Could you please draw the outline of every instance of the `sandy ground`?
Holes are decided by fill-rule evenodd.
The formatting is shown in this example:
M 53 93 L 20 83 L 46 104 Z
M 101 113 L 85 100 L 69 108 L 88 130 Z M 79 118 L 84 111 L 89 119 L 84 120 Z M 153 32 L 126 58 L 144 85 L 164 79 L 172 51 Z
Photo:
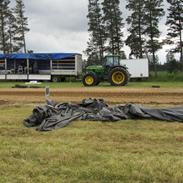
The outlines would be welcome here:
M 179 105 L 183 105 L 183 89 L 173 89 L 151 88 L 134 88 L 136 89 L 130 88 L 106 88 L 76 88 L 54 89 L 50 89 L 51 94 L 51 98 L 60 102 L 78 102 L 85 98 L 102 98 L 106 101 L 113 104 L 122 103 L 129 103 L 152 104 L 162 104 Z M 6 104 L 21 103 L 25 104 L 34 103 L 44 103 L 44 89 L 0 89 L 0 104 Z

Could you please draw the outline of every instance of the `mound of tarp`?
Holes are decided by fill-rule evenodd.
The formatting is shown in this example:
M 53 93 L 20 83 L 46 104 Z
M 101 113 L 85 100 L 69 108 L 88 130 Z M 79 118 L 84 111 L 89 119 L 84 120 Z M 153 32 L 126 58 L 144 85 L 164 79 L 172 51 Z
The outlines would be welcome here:
M 160 109 L 148 108 L 140 105 L 132 104 L 110 106 L 102 99 L 85 99 L 80 103 L 76 104 L 70 103 L 57 103 L 51 100 L 47 100 L 46 105 L 42 106 L 38 106 L 34 108 L 31 116 L 24 120 L 24 125 L 27 127 L 37 127 L 36 129 L 39 131 L 50 131 L 56 129 L 62 128 L 66 126 L 72 122 L 78 120 L 100 121 L 107 122 L 112 122 L 121 121 L 127 119 L 153 119 L 166 121 L 171 122 L 175 121 L 178 122 L 183 122 L 183 107 L 170 108 L 164 109 Z

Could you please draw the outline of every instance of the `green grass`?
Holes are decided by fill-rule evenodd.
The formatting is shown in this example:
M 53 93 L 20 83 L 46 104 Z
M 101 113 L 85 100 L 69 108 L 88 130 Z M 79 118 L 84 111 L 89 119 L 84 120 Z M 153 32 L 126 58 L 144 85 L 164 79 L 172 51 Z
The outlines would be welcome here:
M 183 82 L 171 82 L 155 81 L 148 81 L 144 82 L 130 82 L 128 86 L 126 87 L 133 88 L 151 88 L 153 86 L 160 86 L 162 88 L 182 88 L 183 86 Z
M 150 76 L 149 81 L 156 81 L 167 82 L 171 82 L 169 81 L 173 82 L 180 81 L 178 82 L 182 81 L 183 83 L 183 72 L 178 71 L 173 73 L 172 73 L 165 71 L 160 71 L 157 73 L 157 77 L 154 76 L 154 73 L 150 73 L 151 77 Z
M 52 88 L 61 88 L 76 87 L 81 87 L 82 85 L 82 83 L 80 82 L 64 82 L 60 83 L 46 82 L 42 82 L 41 84 L 35 85 L 36 84 L 32 85 L 35 86 L 41 87 L 50 86 Z M 15 86 L 16 85 L 25 85 L 25 82 L 20 82 L 22 81 L 18 82 L 14 81 L 15 82 L 9 81 L 1 81 L 0 84 L 0 88 L 11 88 Z
M 108 182 L 131 183 L 179 183 L 183 182 L 183 163 L 182 159 L 183 155 L 183 124 L 179 123 L 170 123 L 154 121 L 130 120 L 113 123 L 89 122 L 74 122 L 66 128 L 46 133 L 41 133 L 34 130 L 36 129 L 28 129 L 22 125 L 22 120 L 30 114 L 33 106 L 0 106 L 1 115 L 0 116 L 0 182 L 5 183 L 32 183 L 36 182 L 43 183 L 47 182 L 52 183 L 70 182 L 77 183 L 102 183 Z
M 150 88 L 154 85 L 157 85 L 163 88 L 179 88 L 183 87 L 183 82 L 163 82 L 157 81 L 151 82 L 153 81 L 143 81 L 139 82 L 129 82 L 128 86 L 125 86 L 125 88 Z M 60 83 L 46 82 L 42 82 L 42 84 L 40 85 L 35 85 L 41 87 L 49 86 L 51 88 L 68 88 L 72 87 L 75 88 L 79 87 L 83 87 L 83 84 L 80 82 L 64 82 Z M 24 82 L 14 82 L 6 81 L 8 82 L 1 81 L 0 84 L 0 88 L 11 88 L 16 85 L 19 84 L 19 85 L 23 85 L 26 83 Z M 96 87 L 102 87 L 106 88 L 107 87 L 111 87 L 109 83 L 103 82 L 105 83 L 102 83 L 98 86 Z

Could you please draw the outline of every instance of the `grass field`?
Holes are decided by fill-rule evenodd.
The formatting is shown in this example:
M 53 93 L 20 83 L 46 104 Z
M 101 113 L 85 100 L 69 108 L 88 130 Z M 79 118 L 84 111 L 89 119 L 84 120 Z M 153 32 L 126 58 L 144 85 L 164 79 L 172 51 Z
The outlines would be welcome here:
M 183 87 L 183 82 L 179 81 L 181 82 L 161 82 L 157 81 L 157 82 L 146 81 L 142 81 L 140 82 L 129 82 L 128 86 L 124 86 L 124 87 L 129 88 L 136 88 L 140 87 L 141 88 L 146 88 L 154 86 L 152 85 L 157 85 L 163 88 L 179 88 Z M 65 82 L 59 83 L 47 82 L 43 82 L 39 85 L 35 85 L 41 87 L 50 86 L 52 88 L 67 88 L 71 87 L 74 88 L 79 87 L 83 87 L 82 83 L 80 82 Z M 5 82 L 1 81 L 0 84 L 0 88 L 11 88 L 16 85 L 19 84 L 19 85 L 23 85 L 26 83 L 24 82 Z M 96 87 L 111 87 L 109 83 L 104 83 L 106 82 L 102 83 L 98 86 Z
M 38 104 L 40 101 L 40 95 L 36 99 L 36 95 L 30 96 L 7 95 L 6 99 L 4 93 L 1 97 L 0 110 L 0 183 L 66 183 L 149 183 L 183 183 L 183 124 L 179 123 L 170 123 L 157 121 L 143 120 L 130 120 L 111 123 L 107 123 L 83 121 L 74 122 L 66 128 L 50 132 L 44 133 L 38 132 L 34 129 L 29 129 L 23 126 L 23 119 L 29 116 L 34 106 L 31 101 L 24 99 L 33 97 Z M 129 90 L 141 91 L 144 88 L 150 88 L 154 85 L 158 85 L 166 91 L 169 91 L 168 96 L 165 97 L 166 101 L 175 102 L 175 98 L 181 103 L 183 82 L 131 82 L 124 88 L 130 88 Z M 79 82 L 72 83 L 68 82 L 64 83 L 53 83 L 43 82 L 40 87 L 50 86 L 50 88 L 75 88 L 72 90 L 81 90 L 82 84 Z M 0 91 L 4 88 L 10 88 L 17 84 L 24 84 L 24 82 L 0 82 Z M 129 97 L 131 102 L 132 98 L 137 99 L 141 102 L 148 99 L 145 93 L 137 96 L 132 92 Z M 105 92 L 114 89 L 107 83 L 102 83 L 101 90 Z M 179 96 L 176 98 L 174 89 L 174 94 L 170 94 L 172 88 L 179 88 Z M 128 90 L 124 96 L 124 91 L 120 94 L 119 99 L 128 98 Z M 156 97 L 153 93 L 154 101 L 164 100 L 162 95 Z M 13 97 L 21 97 L 15 102 L 10 102 Z M 113 93 L 112 100 L 118 100 Z M 92 93 L 95 89 L 89 89 Z M 82 92 L 78 94 L 82 97 Z M 148 104 L 153 104 L 150 100 Z M 161 105 L 165 106 L 163 102 Z
M 66 128 L 46 133 L 41 133 L 34 130 L 36 129 L 27 129 L 22 124 L 22 120 L 30 114 L 33 107 L 32 105 L 18 106 L 0 106 L 1 115 L 0 116 L 0 182 L 5 183 L 30 183 L 46 183 L 44 182 L 52 183 L 73 182 L 94 183 L 117 182 L 122 183 L 179 183 L 183 182 L 183 129 L 183 125 L 179 123 L 170 123 L 155 121 L 135 121 L 130 120 L 113 123 L 89 122 L 75 122 Z

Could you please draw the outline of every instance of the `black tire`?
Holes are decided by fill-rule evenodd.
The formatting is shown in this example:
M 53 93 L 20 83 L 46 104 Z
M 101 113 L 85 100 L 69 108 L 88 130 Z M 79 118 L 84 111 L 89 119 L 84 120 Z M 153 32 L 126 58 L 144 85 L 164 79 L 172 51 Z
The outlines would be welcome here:
M 130 77 L 129 78 L 129 74 L 128 72 L 125 68 L 121 67 L 117 67 L 115 68 L 114 68 L 110 71 L 109 76 L 108 78 L 111 85 L 114 86 L 123 86 L 127 85 Z M 117 80 L 116 78 L 117 76 Z
M 97 82 L 97 75 L 96 74 L 91 72 L 92 73 L 88 73 L 83 76 L 83 85 L 88 87 L 91 86 L 95 86 Z M 92 82 L 87 82 L 87 78 L 92 78 L 91 81 Z

